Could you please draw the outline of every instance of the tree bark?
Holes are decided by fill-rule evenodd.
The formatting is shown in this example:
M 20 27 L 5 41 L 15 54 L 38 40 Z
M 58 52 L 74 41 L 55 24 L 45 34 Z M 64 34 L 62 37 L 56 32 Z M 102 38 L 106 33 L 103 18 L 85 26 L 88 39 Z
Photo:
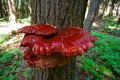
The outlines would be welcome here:
M 32 3 L 32 24 L 36 23 L 47 24 L 51 24 L 58 27 L 62 29 L 69 26 L 80 26 L 82 28 L 85 13 L 87 4 L 87 0 L 62 0 L 64 1 L 58 0 L 34 0 Z
M 15 7 L 14 0 L 8 0 L 9 12 L 9 17 L 10 23 L 12 23 L 13 24 L 18 22 L 17 17 L 17 15 Z
M 89 32 L 90 32 L 92 24 L 94 20 L 95 16 L 97 12 L 97 10 L 99 6 L 100 0 L 91 0 L 91 4 L 89 9 L 87 17 L 85 21 L 83 29 Z
M 32 24 L 50 24 L 58 27 L 60 30 L 66 27 L 73 26 L 77 26 L 83 28 L 83 24 L 85 13 L 86 8 L 87 4 L 87 0 L 34 0 L 32 3 L 31 7 L 32 9 Z M 77 76 L 76 75 L 76 56 L 74 56 L 69 62 L 68 64 L 62 67 L 57 67 L 50 69 L 45 69 L 45 70 L 37 68 L 32 68 L 31 79 L 32 80 L 78 80 L 74 78 Z

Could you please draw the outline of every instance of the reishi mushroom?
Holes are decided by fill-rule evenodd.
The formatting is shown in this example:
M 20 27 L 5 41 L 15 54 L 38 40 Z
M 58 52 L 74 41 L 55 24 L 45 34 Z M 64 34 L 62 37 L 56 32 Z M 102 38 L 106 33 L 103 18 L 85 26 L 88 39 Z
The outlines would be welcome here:
M 93 46 L 92 41 L 93 43 L 96 39 L 96 38 L 92 36 L 83 30 L 79 28 L 71 27 L 67 27 L 69 28 L 65 28 L 62 32 L 61 30 L 57 35 L 52 37 L 53 38 L 48 39 L 44 39 L 44 42 L 41 42 L 37 44 L 37 43 L 33 46 L 33 50 L 35 54 L 42 55 L 50 55 L 54 53 L 62 54 L 62 55 L 66 56 L 70 57 L 68 56 L 80 55 L 85 51 L 92 47 Z
M 34 35 L 25 35 L 22 41 L 21 42 L 20 46 L 25 47 L 29 47 L 30 48 L 34 46 L 34 44 L 39 43 L 37 42 L 42 42 L 43 38 L 42 36 Z
M 68 27 L 61 31 L 58 31 L 58 29 L 50 25 L 40 24 L 33 24 L 35 25 L 26 26 L 18 30 L 18 32 L 26 34 L 22 41 L 21 42 L 21 47 L 27 47 L 23 54 L 24 59 L 26 59 L 29 65 L 33 67 L 39 67 L 44 69 L 47 68 L 52 68 L 56 66 L 62 66 L 68 63 L 69 59 L 73 56 L 81 55 L 86 51 L 93 46 L 93 42 L 95 42 L 97 40 L 96 37 L 95 37 L 91 35 L 85 31 L 83 29 L 74 27 L 75 26 Z
M 32 24 L 34 25 L 26 26 L 24 27 L 19 29 L 18 31 L 19 33 L 32 34 L 39 35 L 48 36 L 58 33 L 58 29 L 55 27 L 51 25 L 46 24 L 48 25 L 40 24 Z

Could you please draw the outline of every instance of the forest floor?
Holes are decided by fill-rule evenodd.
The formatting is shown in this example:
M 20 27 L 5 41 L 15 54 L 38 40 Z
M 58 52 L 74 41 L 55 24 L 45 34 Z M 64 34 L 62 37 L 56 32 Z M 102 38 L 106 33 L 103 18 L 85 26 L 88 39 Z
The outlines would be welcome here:
M 18 34 L 17 31 L 18 29 L 26 25 L 28 25 L 31 23 L 23 23 L 24 21 L 23 19 L 23 22 L 18 24 L 10 24 L 7 22 L 1 22 L 0 25 L 0 43 L 2 43 L 0 46 L 0 51 L 1 49 L 0 53 L 1 52 L 9 48 L 13 50 L 14 49 L 19 49 L 20 51 L 20 47 L 18 46 L 20 46 L 20 42 L 22 39 L 24 35 L 25 34 Z M 115 32 L 108 30 L 110 29 L 104 28 L 102 27 L 106 26 L 105 23 L 104 19 L 102 22 L 101 20 L 98 24 L 98 21 L 97 21 L 93 23 L 93 27 L 92 31 L 95 31 L 99 33 L 103 33 L 107 35 L 120 37 L 119 31 Z M 90 74 L 88 72 L 87 74 L 83 72 L 85 71 L 81 69 L 78 69 L 78 75 L 80 80 L 91 80 L 92 79 Z M 2 35 L 7 35 L 7 37 L 5 37 L 4 43 L 1 36 Z M 30 21 L 29 17 L 28 20 L 27 18 L 28 22 L 30 22 L 29 19 Z M 110 80 L 108 79 L 110 78 L 106 79 L 106 80 Z M 79 65 L 79 60 L 78 63 Z M 116 30 L 115 28 L 114 30 Z M 25 76 L 27 76 L 26 74 Z M 25 20 L 26 22 L 26 19 Z
M 117 22 L 116 21 L 113 21 L 108 19 L 103 19 L 103 20 L 100 20 L 100 21 L 98 20 L 98 21 L 96 21 L 93 23 L 93 25 L 92 25 L 92 32 L 97 32 L 97 33 L 95 33 L 95 35 L 94 36 L 96 36 L 97 38 L 101 38 L 102 39 L 101 37 L 103 37 L 101 36 L 103 34 L 105 36 L 106 35 L 106 36 L 109 36 L 111 37 L 110 39 L 108 38 L 108 40 L 111 40 L 112 41 L 113 40 L 113 42 L 111 44 L 114 43 L 114 45 L 117 45 L 116 43 L 114 43 L 114 40 L 112 39 L 111 38 L 116 38 L 117 37 L 120 40 L 120 24 L 117 24 Z M 96 80 L 97 79 L 97 80 L 113 80 L 114 79 L 114 80 L 120 80 L 120 78 L 118 74 L 115 74 L 116 77 L 115 79 L 111 77 L 106 76 L 106 77 L 103 78 L 100 78 L 100 74 L 103 74 L 101 73 L 99 74 L 99 71 L 97 71 L 95 70 L 96 68 L 91 68 L 92 67 L 91 65 L 93 64 L 94 66 L 93 67 L 95 67 L 95 65 L 97 65 L 98 62 L 97 61 L 96 59 L 90 59 L 89 57 L 88 60 L 86 59 L 85 60 L 87 60 L 85 63 L 86 63 L 86 64 L 84 64 L 84 61 L 79 61 L 82 60 L 80 58 L 78 59 L 78 65 L 79 65 L 79 63 L 81 64 L 81 63 L 84 64 L 83 67 L 85 67 L 88 68 L 86 70 L 88 70 L 88 72 L 85 72 L 85 68 L 84 69 L 80 68 L 78 69 L 78 76 L 79 76 L 79 80 Z M 88 57 L 88 56 L 94 58 L 94 53 L 97 53 L 93 51 L 94 52 L 90 51 L 90 53 L 92 53 L 92 56 L 91 55 L 85 54 L 84 56 Z M 119 53 L 120 52 L 120 49 L 117 51 L 117 50 L 114 50 L 113 53 L 116 53 L 117 52 L 119 54 L 119 58 L 120 58 L 120 54 Z M 103 45 L 103 43 L 106 44 L 107 41 L 104 42 L 104 40 L 101 40 L 102 42 L 100 42 L 100 44 L 102 44 Z M 90 63 L 90 60 L 94 60 L 95 61 Z M 94 74 L 98 74 L 99 77 L 97 78 L 97 75 Z M 106 66 L 104 66 L 104 64 L 103 64 L 103 67 L 106 67 Z M 89 69 L 93 70 L 93 71 L 90 71 Z M 103 48 L 108 49 L 102 46 Z M 120 65 L 118 63 L 119 67 L 120 67 Z M 106 37 L 102 38 L 105 39 Z M 118 44 L 120 48 L 120 45 Z M 112 48 L 110 49 L 112 51 Z M 99 57 L 96 57 L 96 58 L 99 58 Z M 102 66 L 99 64 L 99 66 Z M 88 66 L 91 66 L 91 67 L 88 67 Z M 96 35 L 98 35 L 97 37 Z M 102 52 L 102 50 L 100 50 Z M 112 55 L 111 57 L 113 57 Z M 120 70 L 120 68 L 118 68 Z M 96 71 L 94 72 L 94 70 Z M 99 40 L 98 43 L 99 43 Z M 94 45 L 97 46 L 97 45 Z M 110 45 L 113 46 L 113 45 Z M 98 55 L 98 54 L 95 54 Z M 95 73 L 98 72 L 98 73 Z M 111 72 L 108 72 L 111 73 Z M 97 33 L 99 33 L 97 34 Z M 101 46 L 99 45 L 99 46 Z M 99 50 L 98 51 L 99 52 Z M 112 61 L 112 59 L 111 60 Z M 88 61 L 88 63 L 87 62 Z M 86 65 L 86 64 L 88 64 Z M 114 73 L 113 74 L 114 75 Z M 91 75 L 91 74 L 93 74 Z M 92 34 L 93 35 L 93 34 Z M 99 35 L 98 34 L 99 34 Z M 102 42 L 103 42 L 103 43 Z M 109 43 L 108 44 L 109 44 Z M 109 45 L 108 46 L 109 46 Z M 115 48 L 115 47 L 114 47 Z M 97 50 L 97 49 L 96 50 Z M 119 52 L 118 51 L 119 51 Z M 89 52 L 88 52 L 89 53 Z M 106 53 L 105 53 L 106 54 Z M 99 55 L 100 56 L 100 55 Z M 106 58 L 107 59 L 107 58 Z M 84 60 L 84 59 L 83 59 Z M 102 61 L 102 60 L 101 60 Z M 113 65 L 113 64 L 112 64 Z M 109 70 L 108 70 L 109 71 Z M 93 76 L 94 75 L 94 76 Z M 116 76 L 117 75 L 117 76 Z M 95 77 L 96 76 L 96 77 Z

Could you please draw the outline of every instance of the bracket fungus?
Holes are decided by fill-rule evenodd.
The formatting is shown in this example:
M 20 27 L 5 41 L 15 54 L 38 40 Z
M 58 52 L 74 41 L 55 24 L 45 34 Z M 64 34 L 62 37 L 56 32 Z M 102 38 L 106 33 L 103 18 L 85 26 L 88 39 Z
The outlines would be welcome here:
M 19 33 L 32 34 L 39 35 L 48 36 L 58 33 L 58 29 L 55 27 L 51 25 L 37 24 L 32 24 L 34 25 L 26 26 L 24 27 L 19 29 L 18 31 Z
M 63 66 L 68 63 L 68 62 L 72 56 L 82 55 L 83 53 L 93 46 L 93 42 L 95 42 L 97 40 L 96 37 L 95 37 L 91 35 L 87 32 L 80 28 L 76 28 L 75 26 L 68 27 L 61 31 L 58 31 L 58 29 L 50 25 L 40 24 L 33 24 L 35 25 L 26 26 L 18 30 L 19 33 L 25 33 L 25 35 L 22 41 L 20 46 L 23 47 L 27 47 L 23 54 L 24 59 L 27 60 L 28 64 L 32 67 L 39 67 L 44 69 L 49 68 L 54 68 L 56 66 Z

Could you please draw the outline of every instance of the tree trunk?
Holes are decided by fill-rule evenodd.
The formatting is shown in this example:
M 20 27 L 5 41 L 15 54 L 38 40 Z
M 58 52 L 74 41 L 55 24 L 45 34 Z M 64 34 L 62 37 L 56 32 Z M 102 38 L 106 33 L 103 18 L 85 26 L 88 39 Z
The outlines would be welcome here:
M 17 15 L 15 7 L 14 0 L 8 0 L 9 12 L 9 17 L 10 23 L 12 23 L 13 24 L 18 22 L 17 17 Z
M 4 17 L 3 16 L 2 7 L 2 0 L 0 0 L 0 18 Z
M 50 24 L 58 27 L 60 30 L 66 27 L 73 26 L 78 26 L 82 28 L 83 28 L 83 24 L 85 13 L 86 8 L 87 4 L 87 0 L 35 0 L 33 1 L 32 2 L 32 6 L 31 4 L 32 12 L 32 24 Z M 76 57 L 74 56 L 69 62 L 68 64 L 62 67 L 56 67 L 52 69 L 45 69 L 45 70 L 37 68 L 32 68 L 31 80 L 78 80 L 74 78 L 77 76 L 76 75 Z
M 87 0 L 83 1 L 84 0 L 75 0 L 77 1 L 71 0 L 70 1 L 66 0 L 61 1 L 59 0 L 36 0 L 32 2 L 32 24 L 36 23 L 40 23 L 45 24 L 43 23 L 50 24 L 54 25 L 62 29 L 65 27 L 72 26 L 70 25 L 76 26 L 80 26 L 82 28 L 85 13 L 87 4 Z
M 28 4 L 29 14 L 28 16 L 30 16 L 32 11 L 31 10 L 31 2 L 32 1 L 28 0 Z
M 112 1 L 110 11 L 109 16 L 113 16 L 114 4 L 118 1 L 116 0 L 110 0 Z
M 87 17 L 89 8 L 90 8 L 91 0 L 88 0 L 87 6 L 85 14 L 85 20 L 86 18 Z
M 108 6 L 106 11 L 106 15 L 105 16 L 113 17 L 111 16 L 113 16 L 114 4 L 117 3 L 117 0 L 109 0 Z
M 89 9 L 87 17 L 85 21 L 83 29 L 89 32 L 90 32 L 91 28 L 93 22 L 98 8 L 100 1 L 101 0 L 91 0 L 91 4 Z
M 106 1 L 101 1 L 101 4 L 100 4 L 98 13 L 97 18 L 100 19 L 103 17 L 105 11 L 108 4 L 109 0 L 104 0 Z
M 104 16 L 108 16 L 110 12 L 112 1 L 110 0 L 109 1 L 105 11 Z
M 120 13 L 120 9 L 119 11 L 120 7 L 120 0 L 110 0 L 112 1 L 111 5 L 110 14 L 109 12 L 109 17 L 113 16 L 114 17 L 116 18 L 119 17 Z
M 117 24 L 120 24 L 120 16 L 117 21 Z
M 1 12 L 2 16 L 3 17 L 7 17 L 8 15 L 8 6 L 6 5 L 7 3 L 8 2 L 4 0 L 0 0 L 1 2 L 1 10 L 0 11 L 3 11 Z

